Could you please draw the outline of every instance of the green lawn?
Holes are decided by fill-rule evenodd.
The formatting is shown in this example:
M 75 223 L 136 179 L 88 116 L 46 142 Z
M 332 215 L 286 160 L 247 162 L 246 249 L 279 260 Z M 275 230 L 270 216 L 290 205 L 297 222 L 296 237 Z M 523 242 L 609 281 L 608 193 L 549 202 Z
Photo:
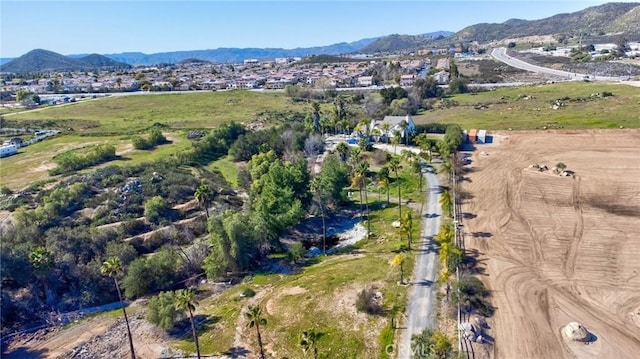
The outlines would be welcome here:
M 451 97 L 460 105 L 447 109 L 426 111 L 413 117 L 416 123 L 440 122 L 445 123 L 458 123 L 464 128 L 481 128 L 491 130 L 504 130 L 510 128 L 517 130 L 541 129 L 545 126 L 552 129 L 618 128 L 622 126 L 626 128 L 640 128 L 640 115 L 637 110 L 640 103 L 640 88 L 622 84 L 605 84 L 594 82 L 573 82 L 560 84 L 528 86 L 515 88 L 503 88 L 488 92 L 458 95 Z M 555 110 L 551 109 L 553 101 L 569 96 L 569 100 L 563 100 L 565 106 Z M 591 94 L 606 92 L 612 92 L 614 96 L 601 98 L 590 98 Z M 474 108 L 481 103 L 489 108 L 479 109 Z
M 184 134 L 180 132 L 170 133 L 164 133 L 174 142 L 159 146 L 152 150 L 147 151 L 134 149 L 131 140 L 131 136 L 93 136 L 63 135 L 48 139 L 26 147 L 20 148 L 18 154 L 0 159 L 0 184 L 14 190 L 18 190 L 28 186 L 34 182 L 43 181 L 59 178 L 59 176 L 50 177 L 48 171 L 57 165 L 53 159 L 56 155 L 72 150 L 99 144 L 113 144 L 116 148 L 116 152 L 120 157 L 119 159 L 88 168 L 82 171 L 89 171 L 95 168 L 111 165 L 127 165 L 156 160 L 184 150 L 191 146 L 191 141 L 187 140 Z

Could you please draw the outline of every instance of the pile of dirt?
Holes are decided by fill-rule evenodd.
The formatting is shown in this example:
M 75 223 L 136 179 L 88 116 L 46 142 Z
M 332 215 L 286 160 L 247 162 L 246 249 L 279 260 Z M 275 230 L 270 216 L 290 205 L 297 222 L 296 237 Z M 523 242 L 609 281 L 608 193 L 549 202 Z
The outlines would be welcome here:
M 574 341 L 586 341 L 589 337 L 589 333 L 584 326 L 576 322 L 570 322 L 564 329 L 564 334 L 570 339 Z

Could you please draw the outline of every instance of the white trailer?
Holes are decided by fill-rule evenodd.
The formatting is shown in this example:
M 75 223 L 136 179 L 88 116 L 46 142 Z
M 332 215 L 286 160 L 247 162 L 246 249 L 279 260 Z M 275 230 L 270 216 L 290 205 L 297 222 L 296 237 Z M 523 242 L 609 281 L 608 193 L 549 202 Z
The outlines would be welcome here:
M 14 154 L 17 153 L 17 146 L 15 145 L 3 145 L 1 146 L 0 147 L 0 158 L 2 157 L 6 157 Z
M 477 134 L 477 142 L 478 144 L 482 144 L 486 143 L 486 130 L 479 130 Z

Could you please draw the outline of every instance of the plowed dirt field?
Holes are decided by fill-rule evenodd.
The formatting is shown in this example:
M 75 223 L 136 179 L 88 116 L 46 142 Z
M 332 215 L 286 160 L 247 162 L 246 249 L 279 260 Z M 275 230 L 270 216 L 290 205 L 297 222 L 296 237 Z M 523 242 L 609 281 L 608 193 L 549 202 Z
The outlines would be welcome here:
M 640 130 L 601 130 L 567 132 L 505 132 L 494 137 L 494 144 L 476 146 L 461 183 L 470 196 L 462 205 L 464 230 L 467 249 L 479 253 L 479 266 L 485 271 L 479 276 L 492 291 L 492 304 L 498 308 L 489 322 L 495 337 L 494 358 L 638 358 L 640 351 Z M 590 343 L 568 341 L 561 329 L 571 321 L 580 322 L 595 337 Z M 561 161 L 576 175 L 562 178 L 550 169 Z M 545 164 L 550 170 L 540 172 L 531 164 Z

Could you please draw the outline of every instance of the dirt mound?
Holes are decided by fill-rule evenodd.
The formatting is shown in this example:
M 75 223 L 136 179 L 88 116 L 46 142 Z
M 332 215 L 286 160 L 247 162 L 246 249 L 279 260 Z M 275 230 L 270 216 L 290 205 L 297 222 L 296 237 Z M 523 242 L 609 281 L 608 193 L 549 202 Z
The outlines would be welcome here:
M 586 341 L 589 337 L 589 333 L 586 328 L 582 325 L 576 322 L 570 322 L 564 329 L 564 334 L 570 339 L 576 341 Z

